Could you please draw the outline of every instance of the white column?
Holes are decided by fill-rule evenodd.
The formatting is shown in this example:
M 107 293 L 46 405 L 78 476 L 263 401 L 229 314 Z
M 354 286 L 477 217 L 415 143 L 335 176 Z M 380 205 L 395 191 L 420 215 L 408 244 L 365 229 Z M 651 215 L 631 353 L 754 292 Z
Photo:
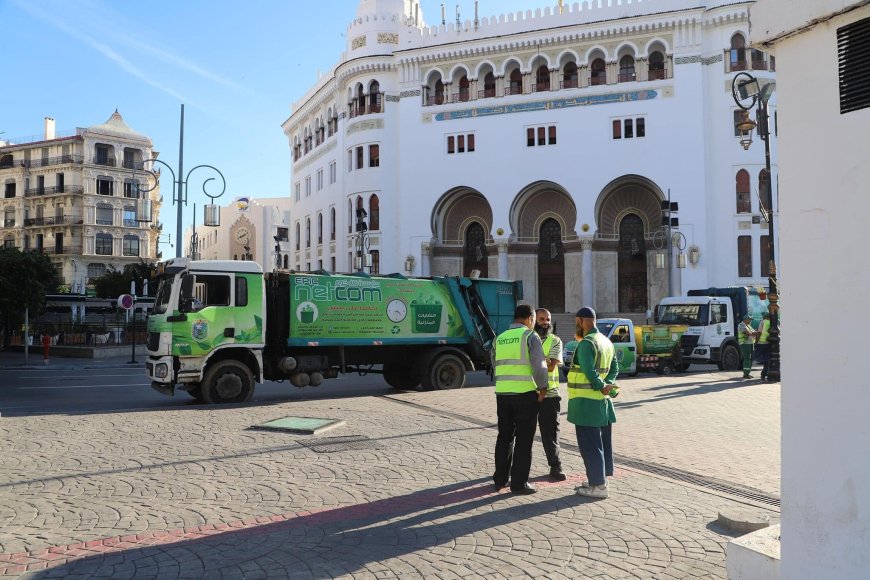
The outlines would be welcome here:
M 421 245 L 421 276 L 426 277 L 431 276 L 431 253 L 432 247 L 431 243 L 426 242 Z
M 582 306 L 590 306 L 594 304 L 594 282 L 593 273 L 592 250 L 593 240 L 590 238 L 581 239 L 581 278 L 582 282 L 581 295 Z
M 508 253 L 509 243 L 507 239 L 496 239 L 496 243 L 498 250 L 498 278 L 504 280 L 509 279 L 508 258 Z

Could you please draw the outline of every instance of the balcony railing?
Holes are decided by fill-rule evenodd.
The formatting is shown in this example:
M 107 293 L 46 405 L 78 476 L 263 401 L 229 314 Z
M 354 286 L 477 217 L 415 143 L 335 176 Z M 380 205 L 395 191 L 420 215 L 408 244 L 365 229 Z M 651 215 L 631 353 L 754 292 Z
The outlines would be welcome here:
M 435 96 L 431 96 L 426 99 L 427 106 L 431 106 L 440 105 L 444 104 L 445 100 L 443 95 L 437 95 Z
M 9 168 L 17 165 L 22 167 L 33 168 L 44 167 L 63 164 L 79 164 L 83 163 L 83 156 L 77 155 L 62 155 L 62 156 L 23 160 L 19 160 L 11 162 L 7 161 L 0 165 L 0 169 Z
M 30 188 L 25 191 L 25 197 L 61 194 L 78 194 L 83 193 L 83 186 L 69 186 L 65 185 L 63 186 L 57 186 L 38 188 Z
M 82 255 L 82 246 L 66 246 L 58 247 L 43 247 L 39 253 L 50 255 Z
M 99 218 L 95 220 L 95 224 L 98 225 L 109 225 L 109 226 L 113 225 L 113 220 L 111 219 L 99 219 Z
M 29 218 L 25 220 L 25 227 L 42 226 L 51 226 L 72 224 L 74 221 L 74 216 L 56 216 L 52 217 L 47 217 Z
M 122 167 L 128 169 L 139 169 L 142 165 L 141 161 L 131 160 L 127 160 L 125 159 L 122 163 Z
M 543 92 L 550 91 L 550 81 L 540 82 L 532 84 L 532 92 Z
M 517 95 L 522 94 L 522 87 L 520 86 L 512 86 L 510 87 L 506 87 L 504 90 L 504 95 L 506 96 Z
M 494 98 L 496 95 L 496 91 L 494 87 L 490 87 L 492 88 L 487 88 L 483 90 L 478 91 L 478 98 Z
M 648 71 L 648 80 L 662 80 L 666 79 L 666 72 L 664 68 L 658 69 L 653 69 L 651 67 Z
M 570 79 L 564 80 L 560 83 L 560 89 L 579 88 L 579 83 L 578 79 Z
M 16 221 L 13 217 L 13 219 L 5 219 L 3 223 L 3 227 L 7 228 L 11 228 L 16 226 Z
M 96 165 L 115 167 L 116 165 L 116 161 L 114 157 L 102 158 L 99 157 L 95 158 L 93 163 Z
M 636 75 L 633 71 L 632 73 L 618 73 L 618 82 L 622 83 L 625 82 L 632 82 L 636 81 Z
M 591 86 L 596 86 L 605 85 L 607 81 L 606 76 L 602 74 L 603 75 L 591 75 L 589 83 Z

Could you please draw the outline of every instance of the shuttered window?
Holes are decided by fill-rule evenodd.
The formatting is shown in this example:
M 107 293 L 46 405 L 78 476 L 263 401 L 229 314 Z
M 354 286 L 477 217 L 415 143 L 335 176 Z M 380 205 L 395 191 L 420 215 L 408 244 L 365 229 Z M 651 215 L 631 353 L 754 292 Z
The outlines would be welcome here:
M 838 44 L 839 68 L 840 109 L 842 114 L 870 107 L 870 17 L 837 29 Z

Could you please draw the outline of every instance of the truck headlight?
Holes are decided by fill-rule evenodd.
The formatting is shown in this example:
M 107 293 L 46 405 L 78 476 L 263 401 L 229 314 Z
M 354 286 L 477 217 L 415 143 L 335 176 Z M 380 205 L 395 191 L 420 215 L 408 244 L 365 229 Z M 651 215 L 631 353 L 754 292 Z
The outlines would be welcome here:
M 166 378 L 168 375 L 168 365 L 165 363 L 158 363 L 155 368 L 155 378 Z

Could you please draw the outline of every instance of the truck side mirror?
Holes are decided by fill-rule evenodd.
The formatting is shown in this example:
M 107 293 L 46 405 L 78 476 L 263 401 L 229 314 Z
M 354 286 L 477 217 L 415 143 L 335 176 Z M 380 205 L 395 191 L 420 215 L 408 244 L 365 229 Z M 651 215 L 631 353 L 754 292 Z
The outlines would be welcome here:
M 659 323 L 659 309 L 660 309 L 659 305 L 657 305 L 654 310 L 654 321 L 655 323 Z
M 192 309 L 193 291 L 196 281 L 196 276 L 191 274 L 186 274 L 182 276 L 180 293 L 179 298 L 179 312 L 190 312 Z

